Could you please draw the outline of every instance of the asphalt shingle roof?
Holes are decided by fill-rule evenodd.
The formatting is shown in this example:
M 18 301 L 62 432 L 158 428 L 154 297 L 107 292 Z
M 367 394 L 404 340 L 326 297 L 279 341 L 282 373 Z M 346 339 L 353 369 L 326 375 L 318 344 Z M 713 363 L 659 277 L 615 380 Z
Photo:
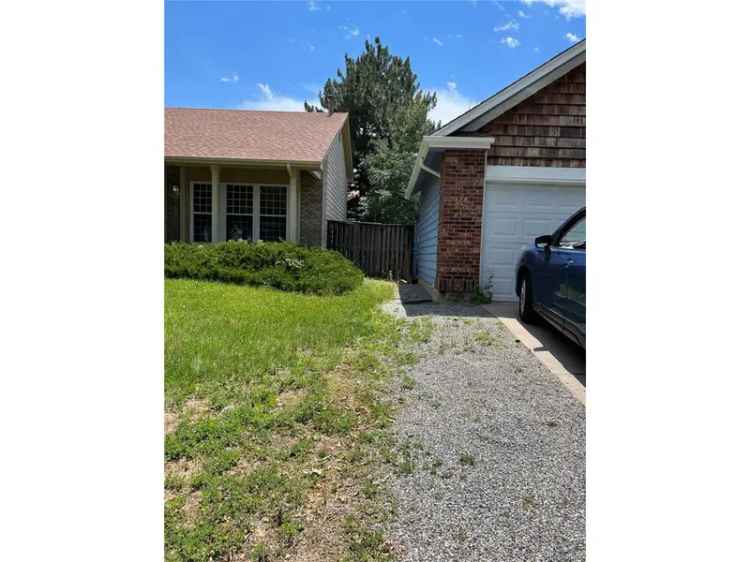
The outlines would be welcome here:
M 165 158 L 205 158 L 273 161 L 322 162 L 336 134 L 346 122 L 347 113 L 323 113 L 175 108 L 165 108 Z

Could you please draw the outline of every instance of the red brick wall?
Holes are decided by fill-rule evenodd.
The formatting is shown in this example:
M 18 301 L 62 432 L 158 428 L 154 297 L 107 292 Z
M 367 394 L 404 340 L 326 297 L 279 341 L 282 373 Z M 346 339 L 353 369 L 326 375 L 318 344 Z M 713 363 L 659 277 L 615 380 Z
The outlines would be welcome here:
M 561 167 L 586 168 L 586 72 L 585 63 L 573 69 L 520 104 L 486 125 L 474 134 L 480 136 L 494 136 L 496 140 L 488 154 L 488 165 Z
M 481 231 L 485 161 L 485 150 L 446 150 L 443 156 L 441 172 L 437 264 L 437 289 L 444 293 L 466 293 L 478 286 L 481 243 Z

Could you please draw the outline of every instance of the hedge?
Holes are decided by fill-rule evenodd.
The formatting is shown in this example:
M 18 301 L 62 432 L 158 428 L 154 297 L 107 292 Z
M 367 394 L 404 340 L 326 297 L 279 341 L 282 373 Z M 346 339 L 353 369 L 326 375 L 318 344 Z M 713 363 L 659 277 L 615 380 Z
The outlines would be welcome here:
M 316 248 L 310 248 L 286 242 L 263 242 L 230 241 L 212 244 L 169 243 L 165 245 L 165 277 L 211 280 L 242 284 L 274 287 L 282 290 L 319 294 L 341 294 L 362 285 L 364 275 L 355 265 L 337 252 Z

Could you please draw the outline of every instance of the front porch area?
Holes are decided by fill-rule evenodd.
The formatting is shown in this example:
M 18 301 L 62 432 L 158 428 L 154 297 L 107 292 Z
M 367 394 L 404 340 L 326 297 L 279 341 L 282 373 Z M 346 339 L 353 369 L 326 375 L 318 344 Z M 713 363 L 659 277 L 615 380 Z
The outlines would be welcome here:
M 176 162 L 166 161 L 164 194 L 165 216 L 165 241 L 202 242 L 216 242 L 230 240 L 276 241 L 284 240 L 311 246 L 320 246 L 325 244 L 322 182 L 320 178 L 320 170 L 295 167 L 289 165 L 267 166 L 212 163 Z

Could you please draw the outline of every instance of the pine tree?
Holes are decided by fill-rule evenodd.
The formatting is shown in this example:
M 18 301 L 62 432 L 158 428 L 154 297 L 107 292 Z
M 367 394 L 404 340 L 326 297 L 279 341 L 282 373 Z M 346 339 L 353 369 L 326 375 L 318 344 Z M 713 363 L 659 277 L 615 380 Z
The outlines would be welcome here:
M 422 135 L 434 131 L 434 124 L 426 118 L 428 113 L 436 104 L 436 96 L 421 90 L 416 76 L 412 70 L 409 58 L 404 59 L 390 53 L 388 49 L 377 36 L 372 43 L 366 40 L 364 52 L 355 59 L 345 54 L 345 67 L 337 71 L 336 77 L 327 80 L 319 96 L 321 109 L 305 102 L 306 111 L 348 112 L 352 138 L 354 176 L 349 199 L 349 217 L 388 222 L 398 222 L 387 216 L 393 203 L 386 204 L 387 193 L 398 193 L 396 177 L 402 178 L 409 159 L 412 163 Z M 393 164 L 399 171 L 391 176 L 382 168 Z

